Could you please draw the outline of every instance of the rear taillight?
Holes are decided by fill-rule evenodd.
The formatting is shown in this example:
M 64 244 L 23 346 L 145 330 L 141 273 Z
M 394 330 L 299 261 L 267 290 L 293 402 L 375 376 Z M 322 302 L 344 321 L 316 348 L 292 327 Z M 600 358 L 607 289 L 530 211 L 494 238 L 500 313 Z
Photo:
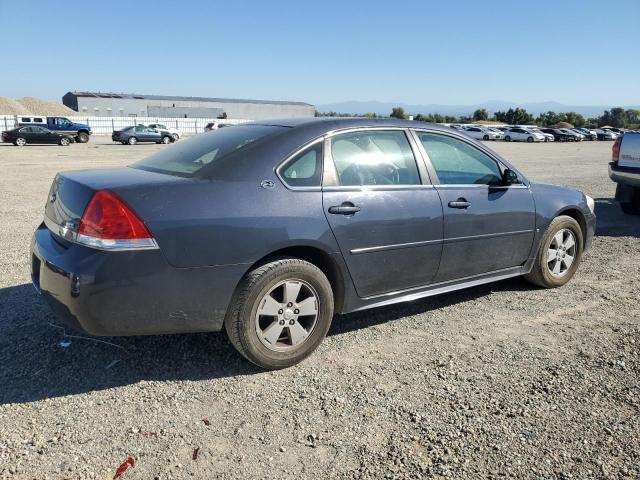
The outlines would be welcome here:
M 622 140 L 622 136 L 619 136 L 615 141 L 612 148 L 612 161 L 617 162 L 619 159 L 620 149 Z
M 102 190 L 95 193 L 87 206 L 80 222 L 76 239 L 80 243 L 93 247 L 108 250 L 125 250 L 158 248 L 157 244 L 144 223 L 129 206 L 125 203 L 115 194 L 106 190 Z

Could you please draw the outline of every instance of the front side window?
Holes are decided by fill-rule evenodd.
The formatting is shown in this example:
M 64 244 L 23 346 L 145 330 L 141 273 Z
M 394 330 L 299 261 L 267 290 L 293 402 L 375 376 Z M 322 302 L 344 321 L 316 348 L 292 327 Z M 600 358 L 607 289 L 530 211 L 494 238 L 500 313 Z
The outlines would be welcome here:
M 465 185 L 469 184 L 502 185 L 502 172 L 497 162 L 486 154 L 470 144 L 449 136 L 433 133 L 417 132 L 421 143 L 424 147 L 437 174 L 440 184 L 446 184 Z
M 347 186 L 374 185 L 416 185 L 421 184 L 416 161 L 404 131 L 398 130 L 371 130 L 337 135 L 331 139 L 331 152 L 340 185 Z
M 280 173 L 283 179 L 289 186 L 296 187 L 301 187 L 320 186 L 322 174 L 322 144 L 319 143 L 310 147 L 297 155 L 289 161 L 280 169 Z

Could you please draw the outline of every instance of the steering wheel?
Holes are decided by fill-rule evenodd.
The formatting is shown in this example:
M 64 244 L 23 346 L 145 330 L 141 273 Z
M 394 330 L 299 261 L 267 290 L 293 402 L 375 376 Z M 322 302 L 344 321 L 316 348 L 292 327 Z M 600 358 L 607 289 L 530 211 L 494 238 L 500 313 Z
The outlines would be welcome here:
M 352 163 L 340 174 L 341 182 L 346 185 L 396 185 L 400 183 L 400 179 L 399 168 L 395 165 L 391 163 L 361 164 Z

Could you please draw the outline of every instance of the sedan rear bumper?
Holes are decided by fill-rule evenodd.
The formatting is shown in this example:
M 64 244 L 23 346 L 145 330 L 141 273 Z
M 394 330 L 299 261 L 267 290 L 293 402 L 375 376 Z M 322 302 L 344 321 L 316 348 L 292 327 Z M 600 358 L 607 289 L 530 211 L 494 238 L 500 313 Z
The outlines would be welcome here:
M 246 265 L 193 268 L 175 268 L 169 265 L 160 250 L 106 252 L 74 244 L 64 245 L 42 223 L 34 234 L 31 246 L 32 282 L 62 322 L 66 325 L 93 335 L 136 335 L 216 331 L 222 328 L 226 311 L 235 287 L 246 270 Z

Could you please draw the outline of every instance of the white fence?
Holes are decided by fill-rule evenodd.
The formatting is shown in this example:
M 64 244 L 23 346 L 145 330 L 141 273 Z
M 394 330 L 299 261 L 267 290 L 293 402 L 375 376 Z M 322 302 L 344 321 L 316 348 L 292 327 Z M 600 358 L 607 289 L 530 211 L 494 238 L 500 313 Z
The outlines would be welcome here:
M 159 123 L 171 128 L 176 128 L 181 131 L 184 135 L 192 135 L 203 132 L 206 124 L 217 119 L 207 118 L 172 118 L 150 117 L 105 117 L 83 116 L 70 116 L 66 117 L 72 122 L 86 124 L 90 126 L 93 134 L 102 135 L 110 135 L 115 130 L 142 123 L 146 124 L 155 123 Z M 0 115 L 0 130 L 9 130 L 17 127 L 20 115 Z M 223 123 L 232 124 L 237 124 L 249 122 L 251 120 L 228 119 L 218 120 Z M 29 115 L 31 117 L 45 117 L 47 116 Z

